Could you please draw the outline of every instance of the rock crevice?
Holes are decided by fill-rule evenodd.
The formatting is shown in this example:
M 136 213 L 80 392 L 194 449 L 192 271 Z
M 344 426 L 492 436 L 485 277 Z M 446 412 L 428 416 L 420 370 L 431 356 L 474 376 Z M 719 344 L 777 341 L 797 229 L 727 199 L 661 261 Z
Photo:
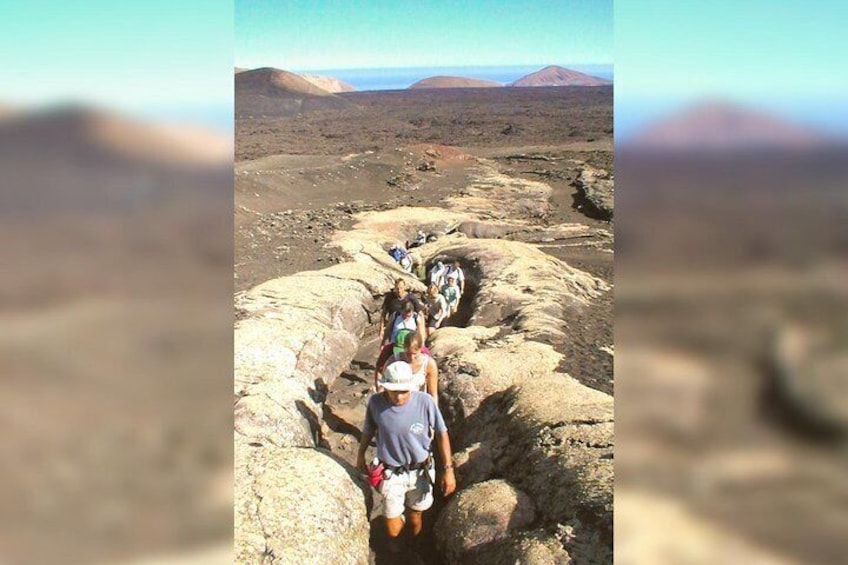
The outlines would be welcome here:
M 440 258 L 460 259 L 469 281 L 461 327 L 439 328 L 432 338 L 431 350 L 440 367 L 440 404 L 449 423 L 461 488 L 435 527 L 438 542 L 448 563 L 506 563 L 505 558 L 543 563 L 567 563 L 570 558 L 587 563 L 608 563 L 611 557 L 613 416 L 611 396 L 583 385 L 558 369 L 564 357 L 556 348 L 573 338 L 569 322 L 612 288 L 606 282 L 545 253 L 528 243 L 503 239 L 470 238 L 459 230 L 415 249 L 422 265 Z M 238 562 L 365 563 L 368 559 L 368 498 L 355 471 L 320 449 L 326 391 L 353 359 L 363 333 L 373 322 L 379 298 L 393 286 L 395 277 L 405 278 L 413 290 L 424 291 L 424 284 L 401 271 L 384 249 L 419 229 L 445 233 L 463 222 L 513 216 L 544 217 L 549 190 L 543 183 L 514 183 L 484 167 L 464 195 L 448 202 L 450 209 L 407 208 L 358 214 L 354 230 L 337 233 L 332 242 L 353 261 L 268 282 L 236 296 L 235 363 L 236 544 Z M 580 230 L 562 230 L 561 237 L 583 237 Z M 283 524 L 298 524 L 296 540 Z M 504 210 L 492 213 L 493 197 Z M 320 527 L 310 527 L 319 515 L 325 519 Z M 492 500 L 509 501 L 492 508 Z

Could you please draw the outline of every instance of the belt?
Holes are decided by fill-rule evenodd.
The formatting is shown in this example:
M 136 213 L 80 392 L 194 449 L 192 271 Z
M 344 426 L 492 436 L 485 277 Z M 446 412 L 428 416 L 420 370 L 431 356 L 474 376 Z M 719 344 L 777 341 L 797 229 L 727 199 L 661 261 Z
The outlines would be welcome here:
M 404 473 L 409 471 L 416 470 L 424 469 L 429 467 L 432 461 L 432 457 L 428 457 L 427 459 L 421 462 L 409 464 L 406 464 L 402 466 L 393 466 L 383 462 L 384 467 L 390 470 L 394 473 Z

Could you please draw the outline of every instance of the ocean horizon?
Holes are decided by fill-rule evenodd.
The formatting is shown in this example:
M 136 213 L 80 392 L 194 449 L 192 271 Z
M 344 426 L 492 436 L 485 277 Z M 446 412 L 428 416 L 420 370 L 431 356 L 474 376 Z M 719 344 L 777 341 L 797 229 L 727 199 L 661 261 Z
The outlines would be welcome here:
M 436 67 L 363 68 L 359 69 L 315 69 L 293 70 L 297 73 L 329 76 L 340 79 L 360 91 L 391 90 L 402 90 L 423 79 L 434 76 L 457 76 L 494 81 L 504 84 L 510 83 L 547 66 L 543 65 Z M 566 68 L 607 80 L 613 80 L 613 64 L 597 64 L 595 65 L 560 65 Z

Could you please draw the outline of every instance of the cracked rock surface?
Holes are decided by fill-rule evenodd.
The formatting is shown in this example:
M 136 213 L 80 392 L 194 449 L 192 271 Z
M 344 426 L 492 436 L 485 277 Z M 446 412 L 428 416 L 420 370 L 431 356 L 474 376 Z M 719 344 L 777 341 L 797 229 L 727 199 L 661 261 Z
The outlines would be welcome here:
M 465 188 L 438 207 L 404 207 L 356 212 L 350 230 L 334 232 L 328 244 L 348 260 L 332 267 L 272 280 L 237 295 L 235 421 L 237 458 L 236 481 L 240 486 L 236 539 L 243 560 L 312 559 L 302 546 L 329 546 L 340 552 L 320 555 L 329 563 L 368 562 L 368 490 L 361 491 L 356 472 L 318 448 L 327 445 L 325 416 L 332 414 L 331 427 L 352 433 L 361 423 L 354 412 L 361 403 L 355 399 L 329 409 L 324 404 L 337 376 L 347 369 L 378 316 L 379 298 L 392 287 L 395 277 L 404 278 L 415 292 L 425 290 L 420 280 L 402 273 L 385 251 L 390 245 L 412 238 L 419 230 L 442 235 L 414 250 L 415 261 L 425 266 L 459 257 L 465 270 L 467 286 L 462 327 L 442 327 L 431 337 L 431 349 L 440 369 L 441 405 L 450 427 L 460 488 L 434 527 L 442 558 L 451 563 L 569 563 L 572 558 L 579 562 L 608 563 L 611 557 L 612 459 L 612 396 L 584 385 L 561 369 L 567 351 L 585 331 L 585 319 L 610 293 L 612 284 L 541 249 L 540 244 L 610 245 L 609 231 L 578 224 L 542 225 L 549 212 L 550 188 L 544 183 L 513 178 L 498 171 L 489 161 L 477 160 Z M 311 522 L 316 507 L 334 517 L 326 528 L 315 528 L 286 557 L 282 520 Z M 320 502 L 289 503 L 302 494 L 278 475 L 305 469 L 319 460 L 323 471 L 303 474 L 310 491 L 326 494 Z M 335 446 L 355 443 L 333 440 Z M 345 530 L 343 545 L 336 538 Z
M 280 565 L 295 563 L 320 565 L 330 563 L 364 565 L 368 563 L 368 524 L 366 504 L 363 496 L 364 486 L 350 478 L 356 471 L 344 467 L 327 453 L 316 449 L 241 446 L 236 444 L 236 474 L 242 479 L 236 481 L 235 500 L 235 562 Z

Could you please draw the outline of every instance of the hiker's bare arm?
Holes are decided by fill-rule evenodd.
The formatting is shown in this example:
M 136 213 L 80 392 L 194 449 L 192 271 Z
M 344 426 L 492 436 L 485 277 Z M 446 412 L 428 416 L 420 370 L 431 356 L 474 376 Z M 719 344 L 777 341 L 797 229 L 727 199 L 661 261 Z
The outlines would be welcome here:
M 365 460 L 365 455 L 369 445 L 373 437 L 373 433 L 367 433 L 363 431 L 361 436 L 359 448 L 357 456 L 357 468 L 364 472 L 367 471 Z
M 438 447 L 442 462 L 447 466 L 444 470 L 442 481 L 442 487 L 444 495 L 447 496 L 454 492 L 456 485 L 454 470 L 452 466 L 452 457 L 449 437 L 447 432 L 436 432 L 436 436 Z
M 385 330 L 390 318 L 390 310 L 389 305 L 387 299 L 384 299 L 383 305 L 381 308 L 379 326 L 379 337 L 381 342 L 385 334 Z
M 426 385 L 427 391 L 433 398 L 438 408 L 438 369 L 435 361 L 431 357 L 428 361 L 428 366 L 426 372 Z
M 424 322 L 423 316 L 418 316 L 417 324 L 418 332 L 423 343 L 425 343 L 427 337 L 426 326 Z
M 393 361 L 390 357 L 389 360 L 385 362 L 382 366 L 377 368 L 374 375 L 374 392 L 376 393 L 381 392 L 382 388 L 379 384 L 379 380 L 382 375 L 382 373 L 388 365 L 392 363 Z

